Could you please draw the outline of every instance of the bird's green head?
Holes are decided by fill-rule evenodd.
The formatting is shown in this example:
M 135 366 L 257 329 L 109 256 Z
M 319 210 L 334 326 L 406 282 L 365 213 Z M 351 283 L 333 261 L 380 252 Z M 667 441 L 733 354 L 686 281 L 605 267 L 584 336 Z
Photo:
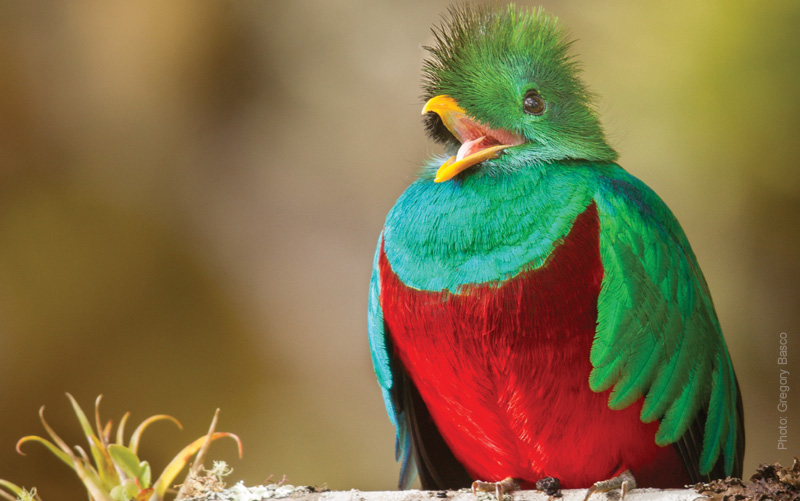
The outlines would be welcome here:
M 481 163 L 481 168 L 513 170 L 532 164 L 566 160 L 615 161 L 617 154 L 606 142 L 603 131 L 591 101 L 591 95 L 579 78 L 579 68 L 569 52 L 571 42 L 557 20 L 539 9 L 527 10 L 510 6 L 503 8 L 453 7 L 441 27 L 434 29 L 435 43 L 427 49 L 431 55 L 424 63 L 425 118 L 428 131 L 434 140 L 444 143 L 454 155 L 438 169 L 436 182 L 446 181 L 468 168 Z

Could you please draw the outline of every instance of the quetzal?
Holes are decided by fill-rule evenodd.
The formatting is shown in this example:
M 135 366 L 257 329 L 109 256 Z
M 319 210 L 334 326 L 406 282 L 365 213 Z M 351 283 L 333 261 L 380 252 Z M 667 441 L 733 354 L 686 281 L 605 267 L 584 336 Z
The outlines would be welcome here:
M 743 413 L 737 381 L 706 282 L 684 232 L 668 207 L 650 188 L 616 164 L 617 153 L 609 146 L 561 24 L 541 10 L 456 7 L 434 33 L 435 41 L 424 64 L 424 115 L 429 136 L 445 146 L 446 155 L 430 159 L 389 212 L 376 249 L 370 288 L 368 322 L 372 359 L 390 419 L 397 429 L 396 454 L 402 465 L 400 487 L 407 487 L 418 473 L 424 489 L 467 487 L 474 480 L 498 482 L 499 488 L 531 487 L 541 478 L 552 475 L 566 488 L 581 488 L 615 477 L 619 482 L 598 484 L 606 489 L 634 478 L 639 486 L 677 487 L 701 480 L 741 474 L 744 446 Z

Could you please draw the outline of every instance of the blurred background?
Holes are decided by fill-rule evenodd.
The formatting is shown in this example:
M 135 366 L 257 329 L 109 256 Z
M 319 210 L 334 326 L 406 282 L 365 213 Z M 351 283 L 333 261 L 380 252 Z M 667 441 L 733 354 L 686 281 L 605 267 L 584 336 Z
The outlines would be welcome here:
M 48 421 L 71 443 L 83 443 L 64 392 L 69 390 L 88 411 L 96 395 L 103 393 L 102 415 L 116 421 L 129 409 L 135 423 L 154 413 L 171 413 L 184 423 L 183 432 L 166 423 L 155 424 L 144 436 L 142 453 L 158 472 L 182 446 L 205 432 L 216 407 L 222 408 L 220 427 L 243 437 L 245 460 L 235 459 L 233 443 L 214 444 L 210 457 L 230 460 L 234 479 L 257 483 L 284 475 L 294 484 L 325 484 L 334 489 L 394 489 L 398 470 L 393 458 L 393 436 L 372 371 L 366 336 L 367 290 L 375 242 L 386 213 L 413 178 L 422 158 L 439 150 L 426 140 L 420 120 L 420 67 L 431 31 L 448 2 L 295 1 L 291 2 L 171 1 L 80 2 L 0 1 L 0 477 L 38 489 L 45 500 L 82 498 L 78 480 L 42 447 L 28 443 L 25 458 L 13 451 L 18 437 L 43 433 L 36 411 L 45 404 Z M 746 477 L 759 462 L 787 461 L 800 450 L 800 261 L 796 252 L 800 239 L 800 91 L 800 2 L 652 1 L 541 1 L 570 28 L 611 141 L 621 154 L 620 164 L 659 192 L 681 220 L 707 277 L 739 377 L 745 402 L 747 433 Z M 789 333 L 790 378 L 789 451 L 778 451 L 778 340 L 781 331 Z

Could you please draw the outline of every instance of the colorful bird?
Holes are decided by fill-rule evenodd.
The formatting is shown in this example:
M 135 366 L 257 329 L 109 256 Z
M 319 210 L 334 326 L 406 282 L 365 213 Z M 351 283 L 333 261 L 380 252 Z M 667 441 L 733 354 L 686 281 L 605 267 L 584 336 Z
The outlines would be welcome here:
M 408 487 L 418 473 L 425 489 L 475 487 L 505 491 L 516 488 L 533 488 L 541 477 L 556 477 L 564 488 L 614 489 L 638 486 L 677 487 L 702 480 L 741 474 L 744 443 L 742 404 L 736 377 L 702 272 L 680 225 L 664 202 L 647 186 L 617 165 L 569 48 L 571 43 L 557 20 L 540 10 L 510 8 L 455 8 L 439 29 L 424 65 L 425 121 L 430 137 L 444 145 L 447 155 L 431 159 L 389 212 L 376 249 L 369 301 L 369 337 L 373 362 L 390 419 L 397 429 L 396 454 L 402 465 L 400 488 Z

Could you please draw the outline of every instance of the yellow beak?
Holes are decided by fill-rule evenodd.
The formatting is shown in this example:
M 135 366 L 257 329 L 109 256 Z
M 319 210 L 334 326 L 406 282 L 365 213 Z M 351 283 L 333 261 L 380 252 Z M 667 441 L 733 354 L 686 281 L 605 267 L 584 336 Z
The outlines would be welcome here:
M 422 114 L 433 112 L 438 114 L 445 126 L 462 144 L 458 151 L 457 155 L 451 157 L 441 165 L 436 174 L 434 182 L 445 182 L 470 167 L 490 159 L 497 158 L 503 150 L 521 144 L 525 141 L 524 137 L 501 129 L 492 129 L 472 118 L 460 107 L 455 99 L 446 95 L 440 95 L 432 98 L 423 106 Z

